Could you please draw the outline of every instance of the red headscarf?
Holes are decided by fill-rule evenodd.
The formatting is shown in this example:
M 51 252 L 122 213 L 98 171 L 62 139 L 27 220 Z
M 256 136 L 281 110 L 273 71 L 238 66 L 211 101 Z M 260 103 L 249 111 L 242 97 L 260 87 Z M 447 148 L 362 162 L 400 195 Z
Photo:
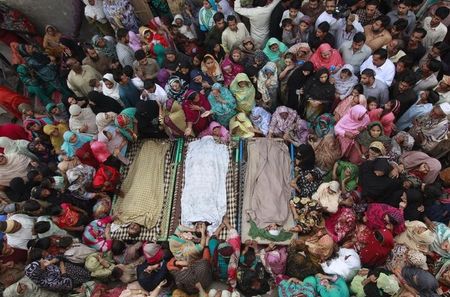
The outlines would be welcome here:
M 366 242 L 364 242 L 365 247 L 361 249 L 359 253 L 361 262 L 364 266 L 376 267 L 384 264 L 386 260 L 394 246 L 394 238 L 391 231 L 388 229 L 381 229 L 369 233 Z M 378 232 L 382 237 L 382 241 L 377 240 L 375 236 L 375 232 Z
M 328 43 L 322 43 L 318 48 L 311 57 L 310 61 L 314 64 L 314 70 L 317 70 L 323 67 L 327 68 L 328 70 L 332 70 L 331 67 L 333 66 L 337 68 L 343 66 L 343 61 L 338 51 L 330 46 Z M 325 52 L 330 50 L 331 54 L 329 59 L 324 59 L 320 53 Z

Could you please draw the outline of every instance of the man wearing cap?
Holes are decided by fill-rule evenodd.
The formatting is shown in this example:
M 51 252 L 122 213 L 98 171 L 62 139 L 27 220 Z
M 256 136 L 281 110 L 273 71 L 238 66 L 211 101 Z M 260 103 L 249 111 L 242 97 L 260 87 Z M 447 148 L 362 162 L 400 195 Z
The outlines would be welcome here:
M 434 89 L 439 95 L 439 99 L 438 104 L 443 103 L 445 102 L 450 103 L 450 75 L 444 75 L 442 79 Z
M 419 117 L 414 120 L 413 126 L 409 132 L 414 138 L 416 143 L 426 152 L 430 152 L 432 150 L 443 140 L 447 139 L 448 129 L 448 120 L 447 118 L 450 114 L 450 103 L 446 102 L 434 106 L 430 113 Z
M 27 215 L 23 214 L 14 214 L 7 220 L 0 223 L 0 232 L 5 232 L 5 237 L 7 242 L 10 247 L 25 250 L 27 250 L 27 242 L 33 238 L 32 232 L 35 220 Z

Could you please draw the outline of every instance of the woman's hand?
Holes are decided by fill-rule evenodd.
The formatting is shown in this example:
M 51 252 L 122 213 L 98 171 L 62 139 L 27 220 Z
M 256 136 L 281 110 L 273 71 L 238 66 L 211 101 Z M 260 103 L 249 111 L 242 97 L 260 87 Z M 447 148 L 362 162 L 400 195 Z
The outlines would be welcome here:
M 202 116 L 200 117 L 205 118 L 209 116 L 214 112 L 211 111 L 206 111 L 200 115 Z
M 185 129 L 185 133 L 184 134 L 186 137 L 191 135 L 192 133 L 192 128 L 188 127 Z
M 352 133 L 348 131 L 346 131 L 344 135 L 346 138 L 353 139 L 355 138 L 355 135 Z
M 201 107 L 194 104 L 191 104 L 190 107 L 191 110 L 196 111 L 201 111 Z

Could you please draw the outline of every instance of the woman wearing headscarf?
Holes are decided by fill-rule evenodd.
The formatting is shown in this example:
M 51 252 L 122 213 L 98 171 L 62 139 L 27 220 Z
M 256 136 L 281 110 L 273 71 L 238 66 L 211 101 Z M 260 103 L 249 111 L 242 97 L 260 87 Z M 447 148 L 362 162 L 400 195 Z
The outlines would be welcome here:
M 397 100 L 389 100 L 384 106 L 384 108 L 378 108 L 370 111 L 369 116 L 371 121 L 379 121 L 383 125 L 384 133 L 387 137 L 391 135 L 395 127 L 394 122 L 400 108 L 400 102 Z
M 273 37 L 267 41 L 265 46 L 263 50 L 264 53 L 271 62 L 277 62 L 288 49 L 286 45 L 278 40 L 277 38 Z
M 308 142 L 313 148 L 315 152 L 316 158 L 316 166 L 323 172 L 327 172 L 331 171 L 335 162 L 341 158 L 341 152 L 339 143 L 332 133 L 329 133 L 320 138 L 315 137 L 314 135 L 310 135 Z
M 42 140 L 50 143 L 49 137 L 43 132 L 43 128 L 46 124 L 47 123 L 42 120 L 30 118 L 24 120 L 23 123 L 24 128 L 32 135 L 32 138 L 39 138 Z
M 13 284 L 7 287 L 3 292 L 3 296 L 8 297 L 59 297 L 61 293 L 57 292 L 53 292 L 46 289 L 41 288 L 36 284 L 32 280 L 26 276 L 23 276 L 20 280 Z
M 16 153 L 6 154 L 0 153 L 0 185 L 5 187 L 9 186 L 10 182 L 13 178 L 20 177 L 27 181 L 27 176 L 28 170 L 31 165 L 32 161 L 29 157 Z
M 331 75 L 334 80 L 334 83 L 336 91 L 336 95 L 342 100 L 350 95 L 354 86 L 358 83 L 358 78 L 354 75 L 354 71 L 353 66 L 349 64 L 346 64 L 335 73 Z
M 302 65 L 294 70 L 290 76 L 287 82 L 287 89 L 288 95 L 287 93 L 288 98 L 286 106 L 295 110 L 299 111 L 300 101 L 299 93 L 301 88 L 306 84 L 308 80 L 312 79 L 313 75 L 314 66 L 309 60 Z
M 312 199 L 318 201 L 322 208 L 325 212 L 333 214 L 337 212 L 339 205 L 341 193 L 340 186 L 339 182 L 335 181 L 325 182 L 320 185 L 317 190 L 312 196 Z
M 240 46 L 240 48 L 242 52 L 244 55 L 242 62 L 242 65 L 246 65 L 248 61 L 252 60 L 255 54 L 256 48 L 255 44 L 252 38 L 251 37 L 248 37 L 244 38 Z
M 190 90 L 188 90 L 185 95 L 185 98 L 182 104 L 182 107 L 186 117 L 186 124 L 187 126 L 184 133 L 187 136 L 191 135 L 193 132 L 197 135 L 207 128 L 209 124 L 210 120 L 209 113 L 207 112 L 211 110 L 211 106 L 210 104 L 203 94 Z
M 13 140 L 7 137 L 1 136 L 0 137 L 0 148 L 2 148 L 4 154 L 11 154 L 15 153 L 27 156 L 31 159 L 36 160 L 37 158 L 33 153 L 28 150 L 28 146 L 30 142 L 27 140 Z
M 441 163 L 436 159 L 431 157 L 424 152 L 414 151 L 410 151 L 402 154 L 399 159 L 399 164 L 402 164 L 404 169 L 409 175 L 413 175 L 419 178 L 423 183 L 428 184 L 432 184 L 437 178 L 442 167 Z
M 109 125 L 113 124 L 116 117 L 117 117 L 117 113 L 111 112 L 101 112 L 96 115 L 96 124 L 98 128 L 99 132 L 100 132 L 106 127 Z
M 284 106 L 279 106 L 276 110 L 272 116 L 269 128 L 268 138 L 274 137 L 283 138 L 283 139 L 292 143 L 296 146 L 298 146 L 303 143 L 306 143 L 308 135 L 307 123 L 299 117 L 296 111 Z
M 309 44 L 305 42 L 301 42 L 294 45 L 290 47 L 288 51 L 295 54 L 297 62 L 301 64 L 306 62 L 309 61 L 312 54 L 311 48 L 310 48 Z
M 329 134 L 333 134 L 334 130 L 335 121 L 332 115 L 328 113 L 325 113 L 315 118 L 315 120 L 311 123 L 311 127 L 314 131 L 315 135 L 320 138 L 322 138 Z
M 179 137 L 183 136 L 186 128 L 186 118 L 181 104 L 176 100 L 169 98 L 163 105 L 160 109 L 160 124 L 163 125 L 165 131 L 167 135 L 171 138 Z
M 207 95 L 210 91 L 211 86 L 215 83 L 210 79 L 210 78 L 198 69 L 192 69 L 190 73 L 190 78 L 189 89 L 193 90 L 197 92 L 203 91 Z
M 429 252 L 429 248 L 431 244 L 435 241 L 436 235 L 433 231 L 429 230 L 426 224 L 420 221 L 414 220 L 405 222 L 406 230 L 400 234 L 395 237 L 395 243 L 405 245 L 409 250 L 413 250 L 421 252 L 425 254 Z
M 328 232 L 333 239 L 333 241 L 337 243 L 345 246 L 347 242 L 351 241 L 355 234 L 357 223 L 357 217 L 355 212 L 352 208 L 344 207 L 335 207 L 336 212 L 332 213 L 325 221 L 325 227 Z M 326 209 L 330 209 L 333 208 L 336 202 L 327 202 L 319 202 L 324 208 L 324 212 L 330 212 Z M 336 183 L 338 186 L 338 182 L 333 182 Z
M 24 103 L 29 104 L 30 100 L 23 96 L 9 89 L 8 87 L 4 86 L 0 86 L 0 93 L 1 97 L 0 102 L 1 106 L 13 115 L 19 119 L 20 119 L 22 118 L 22 114 L 19 109 L 19 106 Z
M 243 55 L 240 49 L 239 48 L 235 48 L 231 50 L 231 51 L 221 64 L 221 67 L 224 78 L 224 85 L 228 87 L 232 82 L 238 74 L 244 72 L 245 69 L 243 65 L 242 66 Z
M 125 156 L 127 149 L 128 141 L 122 135 L 119 131 L 117 127 L 112 124 L 103 129 L 103 130 L 99 132 L 98 137 L 98 141 L 102 142 L 106 144 L 110 154 L 115 154 L 116 150 L 119 150 L 120 154 L 116 156 L 123 164 L 128 164 L 128 161 Z
M 389 200 L 393 192 L 401 188 L 400 181 L 396 179 L 389 177 L 389 174 L 392 168 L 386 158 L 377 158 L 374 160 L 368 160 L 361 164 L 359 168 L 359 183 L 362 189 L 361 195 L 363 199 L 370 201 L 383 202 Z M 374 150 L 374 147 L 370 148 Z
M 168 81 L 165 87 L 165 89 L 168 98 L 176 101 L 180 104 L 183 100 L 185 94 L 188 89 L 188 84 L 183 80 L 176 76 L 171 76 Z
M 323 67 L 334 73 L 336 71 L 341 68 L 344 64 L 342 59 L 338 51 L 334 49 L 327 43 L 322 43 L 317 49 L 311 57 L 310 60 L 314 65 L 315 71 Z
M 377 141 L 383 143 L 384 147 L 388 147 L 390 143 L 390 138 L 384 135 L 383 125 L 379 122 L 372 122 L 367 125 L 365 130 L 358 134 L 356 140 L 363 155 L 367 153 L 370 146 L 373 142 Z
M 339 121 L 350 109 L 352 107 L 359 104 L 367 108 L 367 101 L 363 93 L 364 91 L 363 87 L 361 84 L 357 84 L 353 86 L 353 87 L 350 94 L 345 99 L 341 99 L 341 100 L 338 104 L 333 113 L 334 116 L 336 121 Z
M 157 102 L 153 100 L 146 101 L 139 101 L 136 105 L 136 112 L 135 116 L 137 121 L 137 128 L 138 134 L 141 139 L 150 138 L 162 138 L 166 137 L 164 130 L 160 129 L 159 120 L 159 106 Z
M 130 31 L 138 32 L 138 21 L 136 17 L 134 9 L 129 0 L 103 0 L 103 10 L 108 20 L 114 29 L 125 28 Z
M 430 250 L 442 257 L 445 258 L 450 258 L 450 228 L 444 224 L 442 223 L 435 222 L 435 232 L 436 236 L 434 241 L 433 242 L 430 247 Z
M 203 5 L 198 14 L 198 20 L 201 32 L 208 32 L 214 26 L 214 22 L 213 18 L 214 14 L 218 11 L 216 2 L 212 0 L 203 0 Z
M 209 114 L 212 115 L 212 118 L 223 126 L 227 127 L 231 118 L 236 114 L 236 101 L 230 91 L 219 83 L 212 84 L 212 90 L 208 96 L 208 100 L 211 106 L 211 110 Z
M 226 143 L 230 141 L 230 136 L 228 130 L 223 126 L 218 123 L 219 122 L 212 121 L 207 129 L 200 133 L 199 136 L 200 137 L 208 136 L 212 136 L 219 139 L 223 142 Z
M 340 183 L 343 194 L 344 193 L 352 191 L 356 189 L 358 185 L 358 168 L 355 164 L 340 160 L 334 164 L 333 169 L 332 176 L 333 180 L 337 180 Z
M 403 209 L 396 208 L 386 204 L 380 203 L 370 203 L 365 214 L 364 220 L 367 227 L 372 230 L 384 229 L 388 229 L 392 231 L 394 236 L 400 234 L 406 230 L 404 217 L 403 216 Z
M 122 111 L 116 118 L 114 122 L 115 126 L 119 129 L 120 133 L 129 141 L 131 142 L 136 141 L 138 137 L 137 132 L 137 121 L 135 116 L 136 112 L 136 108 L 132 107 L 122 110 Z
M 295 58 L 294 54 L 290 53 L 291 52 L 287 52 L 283 55 L 283 59 L 278 61 L 277 65 L 279 72 L 278 76 L 280 83 L 280 96 L 279 100 L 281 105 L 287 105 L 288 99 L 288 81 L 290 77 L 298 66 Z
M 300 107 L 300 112 L 305 112 L 305 117 L 308 121 L 312 121 L 318 116 L 323 113 L 330 112 L 333 103 L 335 98 L 335 88 L 333 84 L 332 85 L 329 79 L 330 77 L 329 71 L 324 68 L 320 68 L 315 74 L 313 79 L 308 81 L 308 83 L 304 86 L 302 94 L 303 99 L 302 102 L 303 103 Z
M 335 133 L 340 142 L 342 155 L 347 158 L 348 158 L 350 162 L 354 163 L 354 160 L 359 160 L 359 153 L 355 147 L 355 139 L 360 132 L 368 125 L 369 119 L 366 108 L 361 105 L 356 105 L 349 110 L 349 112 L 335 125 Z
M 266 64 L 269 60 L 265 54 L 262 50 L 256 50 L 254 56 L 249 59 L 245 65 L 246 72 L 245 70 L 245 72 L 251 80 L 252 82 L 256 82 L 257 76 L 259 72 Z
M 87 94 L 87 99 L 89 99 L 90 106 L 94 114 L 98 115 L 100 113 L 105 113 L 112 112 L 117 114 L 121 112 L 123 108 L 123 107 L 118 101 L 99 92 L 95 91 L 92 91 Z
M 49 56 L 54 56 L 52 57 L 59 58 L 64 52 L 65 54 L 68 49 L 62 44 L 61 44 L 60 40 L 62 36 L 62 33 L 57 30 L 54 26 L 50 25 L 46 25 L 45 29 L 45 33 L 43 41 L 43 47 L 45 51 Z
M 69 120 L 69 128 L 73 131 L 79 133 L 84 133 L 93 135 L 98 133 L 98 129 L 96 125 L 96 117 L 92 110 L 89 106 L 82 109 L 78 104 L 74 104 L 69 107 L 69 112 L 71 116 Z
M 67 131 L 63 134 L 64 142 L 61 146 L 61 150 L 65 153 L 66 156 L 71 157 L 75 156 L 77 150 L 82 147 L 85 143 L 92 141 L 92 137 L 84 134 L 75 133 L 71 131 Z
M 246 115 L 244 112 L 241 112 L 237 114 L 230 120 L 229 126 L 229 130 L 232 137 L 237 138 L 251 138 L 255 136 L 255 132 L 256 133 L 260 132 L 254 128 L 251 121 L 250 120 Z
M 117 59 L 117 53 L 115 48 L 115 44 L 112 37 L 107 36 L 103 37 L 99 35 L 94 35 L 91 40 L 92 43 L 94 47 L 98 52 L 103 54 L 108 57 L 113 59 Z
M 254 127 L 260 131 L 262 135 L 267 136 L 269 133 L 269 127 L 271 120 L 272 115 L 263 108 L 258 106 L 255 106 L 252 110 L 250 115 L 250 119 L 254 126 Z
M 36 156 L 37 156 L 39 161 L 42 163 L 50 164 L 51 163 L 56 163 L 56 156 L 54 153 L 52 145 L 46 143 L 41 141 L 40 139 L 36 138 L 28 144 L 28 150 Z
M 417 267 L 404 267 L 401 272 L 401 276 L 404 284 L 399 296 L 413 296 L 434 297 L 438 297 L 437 291 L 439 286 L 438 282 L 434 276 L 429 272 Z
M 119 89 L 119 84 L 114 80 L 113 75 L 114 74 L 108 73 L 107 73 L 103 76 L 102 81 L 102 87 L 101 89 L 103 94 L 117 101 L 123 106 L 123 104 L 120 98 Z
M 84 4 L 86 5 L 84 10 L 84 14 L 88 22 L 96 27 L 99 32 L 103 35 L 110 35 L 110 36 L 114 35 L 114 31 L 109 23 L 106 18 L 105 14 L 103 10 L 103 4 L 102 0 L 97 0 L 91 1 L 87 0 L 83 0 Z
M 267 64 L 259 71 L 257 81 L 257 87 L 258 91 L 261 95 L 261 105 L 265 108 L 271 111 L 274 111 L 277 105 L 278 90 L 279 84 L 276 64 L 272 62 L 267 62 Z
M 63 135 L 68 129 L 67 125 L 65 123 L 61 123 L 57 125 L 45 125 L 43 129 L 44 133 L 48 135 L 50 138 L 51 143 L 56 153 L 59 154 L 61 150 L 61 147 L 64 141 Z
M 56 104 L 54 103 L 48 103 L 45 107 L 46 110 L 50 119 L 55 123 L 68 123 L 69 117 L 69 115 L 63 103 Z
M 230 85 L 229 89 L 236 100 L 236 110 L 240 112 L 249 113 L 251 112 L 255 105 L 255 89 L 252 83 L 248 77 L 245 73 L 239 73 L 235 78 Z
M 224 81 L 224 77 L 221 69 L 219 64 L 212 55 L 208 54 L 206 54 L 203 58 L 202 62 L 201 63 L 201 68 L 202 72 L 208 76 L 213 82 L 222 82 Z
M 26 276 L 30 279 L 37 285 L 41 288 L 55 292 L 62 293 L 66 293 L 70 292 L 73 288 L 73 283 L 71 278 L 66 275 L 65 270 L 61 271 L 60 266 L 55 264 L 58 262 L 56 258 L 52 260 L 41 259 L 38 261 L 31 262 L 31 263 L 25 267 L 25 272 Z

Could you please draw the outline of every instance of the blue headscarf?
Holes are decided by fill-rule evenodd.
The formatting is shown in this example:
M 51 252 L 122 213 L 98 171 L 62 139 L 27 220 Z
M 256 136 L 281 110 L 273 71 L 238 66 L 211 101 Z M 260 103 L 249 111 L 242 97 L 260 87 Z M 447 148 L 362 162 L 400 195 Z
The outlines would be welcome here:
M 91 141 L 92 137 L 78 133 L 75 133 L 71 131 L 66 131 L 63 136 L 64 142 L 61 147 L 61 149 L 65 152 L 67 156 L 72 157 L 75 155 L 76 151 L 77 150 L 82 147 L 85 143 Z M 73 135 L 77 135 L 77 139 L 75 143 L 70 143 L 70 139 Z

